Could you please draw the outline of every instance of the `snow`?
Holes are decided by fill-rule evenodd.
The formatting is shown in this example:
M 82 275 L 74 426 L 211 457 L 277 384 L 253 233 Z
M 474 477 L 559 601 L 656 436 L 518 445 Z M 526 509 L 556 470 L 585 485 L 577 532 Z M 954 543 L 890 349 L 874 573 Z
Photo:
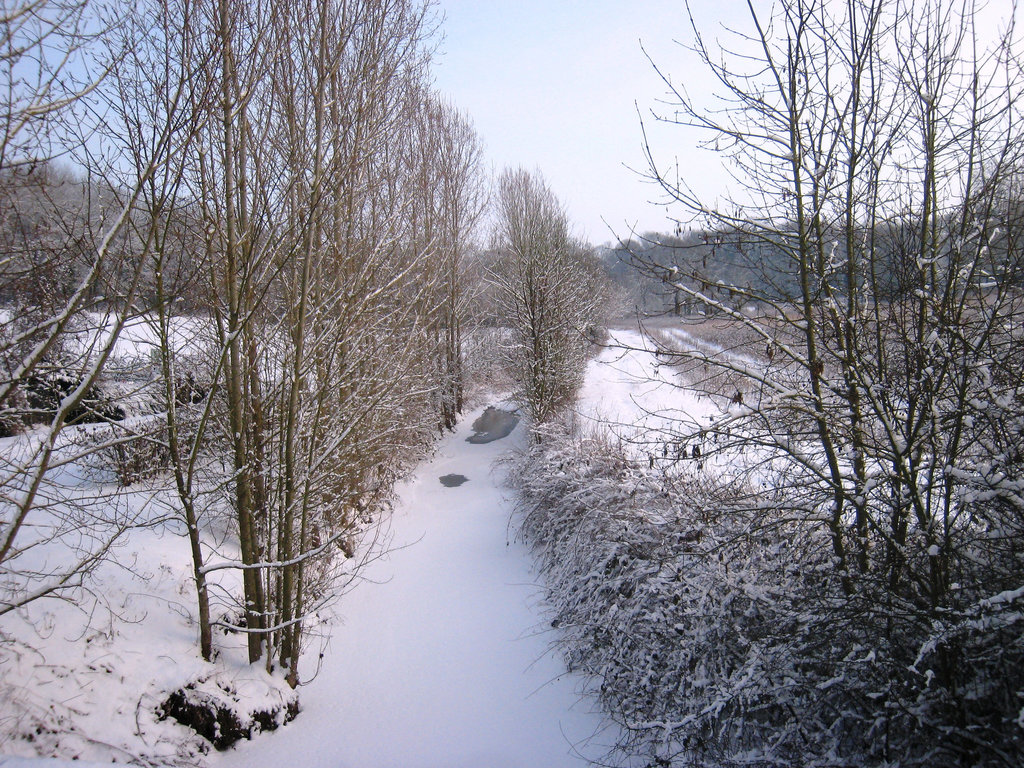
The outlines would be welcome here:
M 173 690 L 195 680 L 223 680 L 255 700 L 280 698 L 282 681 L 246 664 L 241 641 L 218 633 L 216 643 L 222 652 L 215 666 L 198 657 L 188 548 L 180 523 L 170 520 L 130 532 L 77 595 L 80 603 L 46 599 L 8 617 L 0 650 L 0 748 L 4 768 L 58 768 L 60 761 L 33 761 L 33 755 L 106 764 L 140 759 L 152 765 L 269 766 L 293 764 L 362 768 L 580 766 L 603 757 L 619 735 L 583 690 L 588 681 L 566 673 L 530 552 L 513 538 L 513 491 L 503 488 L 501 458 L 525 440 L 524 424 L 494 442 L 467 443 L 480 410 L 468 415 L 400 490 L 387 554 L 370 563 L 362 581 L 335 606 L 340 619 L 329 630 L 311 627 L 313 636 L 330 631 L 326 646 L 315 642 L 302 662 L 301 713 L 296 721 L 226 752 L 203 754 L 205 742 L 177 723 L 156 720 L 154 709 Z M 650 352 L 609 348 L 590 364 L 577 415 L 598 429 L 605 418 L 626 438 L 684 415 L 704 423 L 721 409 L 680 387 L 675 371 Z M 74 461 L 47 479 L 51 488 L 101 498 L 116 491 L 123 516 L 164 514 L 145 485 L 117 491 L 113 478 Z M 122 359 L 145 356 L 147 326 L 132 324 L 120 339 Z M 621 330 L 612 342 L 642 348 L 641 335 Z M 218 572 L 223 590 L 237 594 L 237 572 Z M 468 478 L 449 488 L 440 479 L 453 474 Z M 55 542 L 35 552 L 59 559 Z M 234 546 L 221 529 L 213 534 L 223 548 Z M 24 437 L 5 440 L 8 450 Z
M 148 361 L 159 348 L 159 337 L 157 331 L 157 317 L 152 315 L 130 317 L 125 323 L 113 347 L 112 356 L 120 364 L 141 360 Z M 198 347 L 209 344 L 214 330 L 211 321 L 198 316 L 181 315 L 172 318 L 169 330 L 169 340 L 172 347 L 180 352 L 198 352 Z M 73 337 L 70 346 L 77 352 L 105 347 L 109 344 L 116 318 L 110 315 L 91 312 L 85 314 L 87 328 Z
M 709 398 L 701 397 L 688 387 L 671 366 L 662 364 L 651 349 L 650 341 L 636 331 L 616 330 L 611 332 L 607 348 L 589 363 L 576 408 L 579 417 L 586 423 L 610 427 L 623 440 L 643 439 L 648 442 L 656 441 L 658 435 L 678 432 L 680 423 L 696 428 L 723 413 Z
M 111 763 L 100 763 L 57 759 L 6 757 L 0 754 L 0 768 L 101 768 L 110 768 Z
M 579 693 L 583 681 L 566 673 L 562 659 L 548 648 L 555 634 L 547 625 L 528 551 L 510 537 L 511 498 L 501 490 L 501 470 L 491 464 L 525 437 L 521 426 L 507 438 L 482 445 L 466 442 L 479 411 L 469 415 L 400 492 L 402 498 L 393 518 L 390 553 L 369 565 L 365 578 L 340 604 L 341 625 L 335 628 L 317 677 L 301 689 L 302 714 L 287 727 L 210 758 L 210 765 L 225 768 L 301 764 L 310 768 L 411 768 L 443 765 L 447 768 L 556 768 L 586 765 L 580 754 L 597 759 L 614 740 L 590 701 Z M 469 481 L 458 487 L 444 487 L 440 476 L 463 474 Z M 305 660 L 308 675 L 316 660 Z
M 0 766 L 15 768 L 138 762 L 154 765 L 290 765 L 298 755 L 306 765 L 355 766 L 576 766 L 601 757 L 616 738 L 581 691 L 585 681 L 566 674 L 562 659 L 551 647 L 555 639 L 527 549 L 510 539 L 511 493 L 500 490 L 502 472 L 491 464 L 524 440 L 524 427 L 481 445 L 465 441 L 480 410 L 468 416 L 400 491 L 389 553 L 372 564 L 363 581 L 337 604 L 341 621 L 331 628 L 311 627 L 311 634 L 332 633 L 323 650 L 315 641 L 301 668 L 316 677 L 300 689 L 301 713 L 295 722 L 224 754 L 214 753 L 199 736 L 172 721 L 157 721 L 155 710 L 171 691 L 198 680 L 199 687 L 228 685 L 252 703 L 280 699 L 283 681 L 245 663 L 242 640 L 218 632 L 215 643 L 221 654 L 213 666 L 198 657 L 190 554 L 181 522 L 163 517 L 171 510 L 160 492 L 144 483 L 120 490 L 110 469 L 75 457 L 48 474 L 42 492 L 61 513 L 66 496 L 85 497 L 124 520 L 149 523 L 120 537 L 108 562 L 103 562 L 67 600 L 43 599 L 5 617 L 0 639 Z M 135 318 L 126 325 L 115 344 L 113 358 L 123 369 L 149 360 L 157 338 L 149 318 Z M 16 562 L 26 572 L 45 572 L 75 555 L 74 532 L 62 539 L 40 542 Z M 81 354 L 107 341 L 112 319 L 93 314 L 69 346 Z M 208 320 L 184 318 L 171 328 L 179 348 L 197 353 L 210 329 Z M 230 556 L 234 547 L 222 510 L 210 510 L 207 546 Z M 237 572 L 219 570 L 214 581 L 214 618 L 230 608 L 225 595 L 239 593 Z M 27 451 L 38 436 L 32 433 L 0 441 L 0 449 L 11 459 Z M 90 425 L 69 429 L 61 438 L 74 441 L 98 429 Z M 439 477 L 457 474 L 469 479 L 457 487 L 444 487 Z M 33 512 L 33 526 L 45 530 L 48 512 Z
M 315 678 L 300 688 L 301 713 L 295 722 L 222 754 L 205 750 L 203 740 L 172 721 L 157 721 L 153 711 L 168 693 L 193 680 L 226 680 L 252 702 L 280 698 L 282 681 L 245 663 L 240 641 L 217 633 L 221 657 L 214 666 L 197 656 L 187 541 L 173 521 L 134 531 L 115 549 L 115 559 L 94 572 L 78 604 L 46 599 L 8 618 L 3 630 L 16 640 L 0 646 L 0 750 L 5 768 L 55 768 L 60 762 L 30 760 L 35 755 L 104 763 L 141 759 L 153 765 L 274 766 L 296 762 L 312 767 L 463 766 L 578 766 L 603 755 L 615 734 L 602 731 L 605 721 L 580 692 L 584 681 L 566 674 L 561 657 L 548 649 L 554 638 L 526 548 L 510 538 L 511 497 L 501 489 L 502 471 L 491 464 L 525 438 L 522 426 L 506 438 L 479 445 L 466 442 L 479 411 L 470 415 L 400 490 L 388 553 L 371 563 L 362 581 L 336 605 L 339 616 Z M 99 496 L 112 487 L 84 472 L 73 484 Z M 143 489 L 123 493 L 120 503 L 138 513 L 149 494 Z M 316 672 L 320 646 L 315 641 L 303 663 L 307 676 Z M 444 487 L 441 476 L 460 473 L 469 479 L 459 487 Z M 236 572 L 217 572 L 225 588 L 237 593 Z
M 196 765 L 205 746 L 198 736 L 173 722 L 157 720 L 156 710 L 170 692 L 190 682 L 214 678 L 245 694 L 248 703 L 276 702 L 284 692 L 285 683 L 246 663 L 238 640 L 224 636 L 217 638 L 222 654 L 216 666 L 200 659 L 192 613 L 193 597 L 188 546 L 180 525 L 172 521 L 154 522 L 164 510 L 145 489 L 121 491 L 84 473 L 76 480 L 75 491 L 118 506 L 118 514 L 137 520 L 146 514 L 154 524 L 128 533 L 116 542 L 110 555 L 68 599 L 42 599 L 5 616 L 0 641 L 0 752 L 7 753 L 0 765 L 21 767 L 35 755 L 94 763 L 129 762 L 136 758 L 149 764 Z M 78 556 L 73 547 L 96 545 L 77 541 L 75 530 L 27 550 L 13 561 L 19 568 L 46 571 L 48 562 L 67 561 Z M 33 512 L 35 530 L 46 522 L 47 509 Z M 218 583 L 230 588 L 237 575 L 224 572 Z M 61 491 L 50 482 L 47 493 Z M 53 768 L 49 760 L 38 768 Z

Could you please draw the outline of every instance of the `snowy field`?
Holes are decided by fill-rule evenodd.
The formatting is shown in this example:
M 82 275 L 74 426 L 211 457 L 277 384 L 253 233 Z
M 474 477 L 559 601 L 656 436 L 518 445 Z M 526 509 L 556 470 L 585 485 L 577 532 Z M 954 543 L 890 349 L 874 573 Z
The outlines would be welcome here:
M 680 423 L 698 428 L 723 412 L 711 399 L 684 388 L 685 383 L 676 370 L 659 359 L 651 342 L 640 331 L 616 330 L 610 333 L 606 348 L 590 362 L 576 408 L 580 428 L 610 429 L 626 443 L 659 443 L 669 429 L 678 429 Z
M 127 364 L 137 361 L 150 361 L 160 348 L 159 331 L 156 316 L 143 315 L 129 319 L 115 341 L 112 356 L 116 361 Z M 179 315 L 172 318 L 169 328 L 169 342 L 171 348 L 186 354 L 210 348 L 215 330 L 212 320 L 196 316 Z M 113 318 L 95 313 L 86 313 L 86 317 L 90 327 L 76 335 L 74 343 L 78 350 L 101 348 L 109 344 Z
M 203 663 L 198 654 L 190 555 L 182 524 L 170 514 L 171 507 L 143 484 L 121 490 L 109 475 L 70 463 L 48 480 L 44 492 L 59 513 L 60 498 L 71 492 L 97 506 L 105 505 L 102 518 L 114 517 L 123 525 L 136 526 L 116 540 L 106 559 L 63 599 L 41 599 L 3 617 L 0 655 L 0 753 L 10 756 L 40 755 L 99 762 L 139 760 L 146 764 L 192 765 L 206 748 L 205 742 L 179 725 L 156 719 L 156 709 L 170 692 L 196 679 L 229 686 L 250 702 L 275 704 L 289 694 L 285 684 L 248 665 L 236 637 L 218 636 L 221 653 L 216 666 Z M 31 532 L 40 543 L 9 561 L 23 574 L 37 572 L 40 583 L 52 582 L 53 567 L 101 550 L 113 527 L 94 524 L 80 531 L 44 508 L 31 514 Z M 227 520 L 211 515 L 208 542 L 217 544 L 223 554 L 238 550 L 227 532 Z M 237 591 L 232 571 L 220 571 L 216 595 Z M 215 597 L 213 603 L 226 612 L 228 604 Z

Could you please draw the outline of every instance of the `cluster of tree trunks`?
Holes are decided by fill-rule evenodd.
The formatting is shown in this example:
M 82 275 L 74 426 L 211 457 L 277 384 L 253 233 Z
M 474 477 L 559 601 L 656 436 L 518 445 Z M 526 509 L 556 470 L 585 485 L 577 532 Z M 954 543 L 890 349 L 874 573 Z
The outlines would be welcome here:
M 429 54 L 436 23 L 428 3 L 321 0 L 302 6 L 280 0 L 169 0 L 111 5 L 45 0 L 5 8 L 0 66 L 5 92 L 0 157 L 3 261 L 0 265 L 0 294 L 9 307 L 3 319 L 0 409 L 11 432 L 27 421 L 26 383 L 47 366 L 66 371 L 76 384 L 58 405 L 30 453 L 4 469 L 5 512 L 0 521 L 0 567 L 16 576 L 25 522 L 40 514 L 64 514 L 39 495 L 54 474 L 54 453 L 69 419 L 104 373 L 125 323 L 140 321 L 152 326 L 162 415 L 139 425 L 112 428 L 109 443 L 158 440 L 165 446 L 174 508 L 186 528 L 193 560 L 200 648 L 205 658 L 214 656 L 213 626 L 247 634 L 250 660 L 283 669 L 295 685 L 306 619 L 338 594 L 354 567 L 352 541 L 386 505 L 392 486 L 420 447 L 454 422 L 463 404 L 462 326 L 467 312 L 466 256 L 485 202 L 480 141 L 468 119 L 430 90 Z M 13 577 L 0 611 L 73 587 L 124 530 L 118 529 L 79 563 L 43 575 L 35 586 Z M 243 590 L 235 617 L 213 617 L 209 574 L 223 568 L 241 569 Z M 212 552 L 202 534 L 207 509 L 232 509 L 239 551 Z M 211 479 L 207 469 L 211 455 L 227 460 L 227 476 Z M 97 339 L 85 350 L 65 343 L 72 332 Z M 93 443 L 63 464 L 105 447 Z

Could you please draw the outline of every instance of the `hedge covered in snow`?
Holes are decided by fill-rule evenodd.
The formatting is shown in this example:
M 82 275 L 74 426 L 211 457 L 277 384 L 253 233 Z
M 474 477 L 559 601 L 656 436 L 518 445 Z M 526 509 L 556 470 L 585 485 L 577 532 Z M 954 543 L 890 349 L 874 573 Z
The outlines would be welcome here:
M 1021 755 L 1024 731 L 1014 719 L 1022 702 L 1011 699 L 1020 682 L 1020 634 L 1006 614 L 988 616 L 990 632 L 961 637 L 979 666 L 965 672 L 966 691 L 958 698 L 930 685 L 929 656 L 944 651 L 933 625 L 910 629 L 897 604 L 887 613 L 864 597 L 844 595 L 829 557 L 826 531 L 788 520 L 783 498 L 714 480 L 695 460 L 674 464 L 671 471 L 624 458 L 628 453 L 608 437 L 580 438 L 553 429 L 512 462 L 508 482 L 521 493 L 521 533 L 537 554 L 569 667 L 590 676 L 605 708 L 623 728 L 620 756 L 643 757 L 648 765 L 1014 765 Z

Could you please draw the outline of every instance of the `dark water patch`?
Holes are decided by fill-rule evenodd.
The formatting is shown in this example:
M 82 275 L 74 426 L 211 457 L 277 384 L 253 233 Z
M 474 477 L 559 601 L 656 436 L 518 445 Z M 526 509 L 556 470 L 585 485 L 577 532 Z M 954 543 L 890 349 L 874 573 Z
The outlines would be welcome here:
M 447 474 L 439 477 L 442 486 L 443 485 L 450 488 L 459 486 L 468 481 L 468 478 L 460 474 Z
M 515 413 L 490 406 L 488 406 L 480 417 L 475 420 L 472 426 L 474 434 L 467 438 L 467 442 L 478 444 L 488 443 L 508 436 L 519 422 L 519 418 Z

